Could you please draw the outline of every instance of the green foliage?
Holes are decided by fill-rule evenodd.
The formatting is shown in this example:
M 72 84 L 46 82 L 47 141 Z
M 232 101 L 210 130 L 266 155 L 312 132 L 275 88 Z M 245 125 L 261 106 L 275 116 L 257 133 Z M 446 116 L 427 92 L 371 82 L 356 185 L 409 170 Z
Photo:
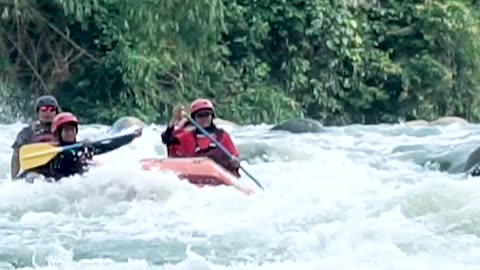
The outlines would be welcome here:
M 10 123 L 18 119 L 20 119 L 23 117 L 17 112 L 20 112 L 24 101 L 17 98 L 11 95 L 12 92 L 14 92 L 14 86 L 8 82 L 0 78 L 0 123 Z
M 382 7 L 370 7 L 366 10 L 370 15 L 368 27 L 370 28 L 370 39 L 377 48 L 387 53 L 389 62 L 395 64 L 394 73 L 378 82 L 388 95 L 388 99 L 382 102 L 382 107 L 391 109 L 383 118 L 391 121 L 396 117 L 433 119 L 439 116 L 454 115 L 465 117 L 471 120 L 477 120 L 480 115 L 475 111 L 479 100 L 478 82 L 480 43 L 476 33 L 478 25 L 478 15 L 470 4 L 463 1 L 417 1 L 411 0 L 399 2 L 393 1 L 382 1 Z
M 0 75 L 19 86 L 1 92 L 24 102 L 16 102 L 25 112 L 34 97 L 47 93 L 56 95 L 65 110 L 73 111 L 85 121 L 110 123 L 120 116 L 133 115 L 147 121 L 163 121 L 169 118 L 172 107 L 178 103 L 186 104 L 198 97 L 211 98 L 216 104 L 220 117 L 244 123 L 277 122 L 287 118 L 305 116 L 318 119 L 328 124 L 396 122 L 400 119 L 432 119 L 446 115 L 457 115 L 472 120 L 480 120 L 479 15 L 471 1 L 451 0 L 392 0 L 366 1 L 356 4 L 347 1 L 305 0 L 222 1 L 218 0 L 155 0 L 137 1 L 115 0 L 0 0 Z

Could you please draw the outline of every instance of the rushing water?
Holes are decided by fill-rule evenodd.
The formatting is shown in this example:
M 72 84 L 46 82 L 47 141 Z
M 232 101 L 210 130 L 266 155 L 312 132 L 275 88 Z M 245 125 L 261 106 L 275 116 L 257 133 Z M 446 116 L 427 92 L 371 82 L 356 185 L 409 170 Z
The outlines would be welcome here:
M 480 125 L 412 128 L 396 125 L 331 127 L 325 133 L 296 135 L 269 132 L 267 125 L 244 127 L 231 130 L 234 140 L 247 158 L 242 164 L 264 184 L 266 191 L 261 193 L 245 176 L 241 181 L 258 191 L 250 198 L 230 187 L 198 188 L 169 174 L 140 171 L 137 160 L 166 154 L 158 135 L 163 127 L 147 127 L 140 139 L 114 152 L 99 157 L 104 165 L 91 171 L 83 177 L 73 177 L 56 184 L 38 183 L 32 185 L 8 180 L 12 141 L 22 124 L 0 126 L 0 269 L 167 269 L 172 270 L 207 269 L 349 270 L 380 269 L 384 270 L 447 269 L 457 270 L 480 269 L 480 181 L 466 178 L 461 174 L 444 171 L 461 164 L 479 143 Z M 96 138 L 105 136 L 106 126 L 81 126 L 81 137 Z M 137 192 L 134 198 L 127 196 L 132 189 Z M 442 170 L 436 164 L 448 167 Z

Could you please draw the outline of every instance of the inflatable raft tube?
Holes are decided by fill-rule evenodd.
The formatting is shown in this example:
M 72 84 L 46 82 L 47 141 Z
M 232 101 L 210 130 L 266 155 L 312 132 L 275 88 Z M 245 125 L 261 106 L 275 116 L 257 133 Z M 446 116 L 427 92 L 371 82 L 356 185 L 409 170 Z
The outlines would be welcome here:
M 140 160 L 141 167 L 143 170 L 152 171 L 156 170 L 157 171 L 172 172 L 178 175 L 180 179 L 185 179 L 194 184 L 200 187 L 206 186 L 215 186 L 224 185 L 233 187 L 247 195 L 251 195 L 254 191 L 242 186 L 238 182 L 238 178 L 210 159 L 208 158 L 166 158 L 162 159 L 152 158 L 147 159 Z

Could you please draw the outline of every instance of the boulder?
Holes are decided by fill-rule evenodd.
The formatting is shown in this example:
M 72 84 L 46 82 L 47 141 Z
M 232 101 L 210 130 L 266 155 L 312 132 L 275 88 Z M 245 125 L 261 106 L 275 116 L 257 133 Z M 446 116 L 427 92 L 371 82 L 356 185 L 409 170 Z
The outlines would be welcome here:
M 431 125 L 445 125 L 456 124 L 456 123 L 464 125 L 469 123 L 468 121 L 460 117 L 450 116 L 446 116 L 448 117 L 441 117 L 434 121 L 430 122 Z
M 315 120 L 307 118 L 294 118 L 283 121 L 282 123 L 278 124 L 271 128 L 272 131 L 278 130 L 287 131 L 293 133 L 319 133 L 324 132 L 324 129 L 321 123 Z
M 139 128 L 143 128 L 147 125 L 144 122 L 137 118 L 136 117 L 126 116 L 127 117 L 122 117 L 117 120 L 111 127 L 108 132 L 112 134 L 116 134 L 121 132 L 124 130 L 129 129 L 135 126 L 135 127 Z

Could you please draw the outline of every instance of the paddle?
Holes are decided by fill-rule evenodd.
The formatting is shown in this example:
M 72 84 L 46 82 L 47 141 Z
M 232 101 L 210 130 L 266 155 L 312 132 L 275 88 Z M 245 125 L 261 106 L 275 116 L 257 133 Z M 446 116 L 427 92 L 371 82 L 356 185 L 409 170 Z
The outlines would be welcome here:
M 202 127 L 193 119 L 188 115 L 184 112 L 182 114 L 199 130 L 214 143 L 232 160 L 236 159 L 235 158 L 227 149 L 214 138 Z M 245 169 L 240 165 L 239 167 L 250 179 L 254 181 L 257 186 L 263 190 L 264 190 L 263 186 L 260 183 L 260 182 Z
M 20 171 L 16 177 L 18 177 L 28 170 L 36 168 L 45 165 L 53 159 L 60 153 L 65 151 L 70 150 L 78 149 L 85 146 L 86 142 L 81 142 L 63 147 L 59 146 L 56 146 L 49 143 L 38 143 L 28 144 L 21 147 L 19 151 Z M 122 139 L 127 136 L 131 136 L 133 134 L 126 134 L 107 138 L 87 143 L 91 145 L 105 143 L 109 141 Z
M 480 169 L 479 166 L 480 166 L 480 162 L 478 163 L 477 163 L 465 172 L 465 176 L 467 177 L 469 176 L 473 176 L 472 173 L 475 172 Z M 474 177 L 479 175 L 477 174 Z

